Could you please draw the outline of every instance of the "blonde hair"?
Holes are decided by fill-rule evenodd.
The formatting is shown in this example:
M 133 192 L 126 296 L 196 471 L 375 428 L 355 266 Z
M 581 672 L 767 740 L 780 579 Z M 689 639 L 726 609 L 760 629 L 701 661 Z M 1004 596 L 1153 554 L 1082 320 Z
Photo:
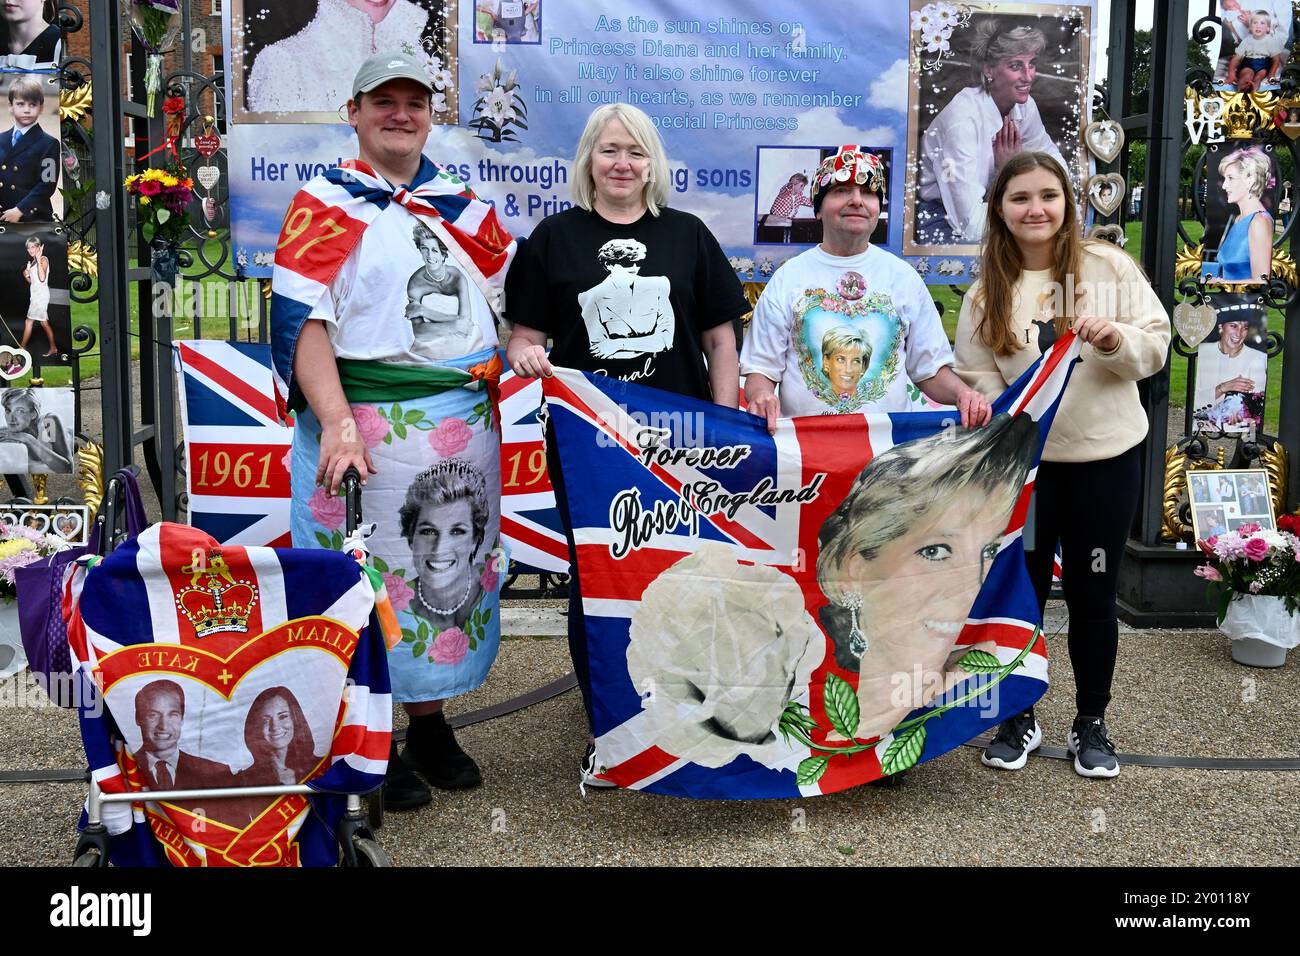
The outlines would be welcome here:
M 974 37 L 970 48 L 972 72 L 976 86 L 985 84 L 984 67 L 1009 57 L 1039 54 L 1047 46 L 1046 36 L 1036 27 L 1022 26 L 1004 30 L 1002 21 L 995 18 L 987 18 L 974 28 Z
M 1080 234 L 1080 221 L 1071 186 L 1064 170 L 1051 154 L 1027 150 L 1015 155 L 1001 167 L 990 191 L 985 239 L 981 255 L 979 284 L 972 292 L 972 306 L 982 309 L 975 333 L 980 342 L 999 356 L 1008 356 L 1024 346 L 1012 328 L 1014 290 L 1023 269 L 1023 259 L 1019 246 L 1002 217 L 1001 202 L 1013 177 L 1038 169 L 1047 169 L 1057 178 L 1065 200 L 1065 211 L 1062 225 L 1055 237 L 1052 258 L 1052 278 L 1058 289 L 1071 288 L 1067 276 L 1078 277 L 1085 243 Z M 1058 336 L 1069 330 L 1084 284 L 1076 283 L 1074 301 L 1063 301 L 1062 313 L 1055 316 L 1055 326 Z
M 1256 198 L 1262 198 L 1272 176 L 1271 164 L 1266 156 L 1256 148 L 1248 148 L 1232 153 L 1220 163 L 1219 170 L 1221 176 L 1228 167 L 1238 166 L 1250 181 L 1250 194 Z
M 595 185 L 591 170 L 592 156 L 599 138 L 610 121 L 618 120 L 647 155 L 649 161 L 648 178 L 644 185 L 642 198 L 651 214 L 657 217 L 661 208 L 667 205 L 669 178 L 667 156 L 661 139 L 649 116 L 638 108 L 626 104 L 616 103 L 599 107 L 590 116 L 579 141 L 574 161 L 572 191 L 575 202 L 584 210 L 591 211 L 594 205 Z

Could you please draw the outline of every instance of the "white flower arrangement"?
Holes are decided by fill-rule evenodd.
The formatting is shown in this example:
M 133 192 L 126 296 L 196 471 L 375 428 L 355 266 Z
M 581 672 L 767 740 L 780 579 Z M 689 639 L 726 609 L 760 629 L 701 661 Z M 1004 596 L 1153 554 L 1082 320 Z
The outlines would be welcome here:
M 916 35 L 913 48 L 916 55 L 914 68 L 924 73 L 931 73 L 939 69 L 945 59 L 954 55 L 950 42 L 954 30 L 966 25 L 972 13 L 967 5 L 948 2 L 927 3 L 921 10 L 911 12 L 911 32 Z M 928 58 L 924 54 L 932 54 Z
M 518 142 L 518 137 L 514 127 L 527 131 L 527 110 L 523 99 L 518 92 L 517 69 L 505 74 L 502 62 L 498 59 L 491 74 L 482 74 L 475 87 L 479 95 L 474 104 L 476 118 L 465 124 L 470 128 L 475 129 L 477 137 L 492 142 Z

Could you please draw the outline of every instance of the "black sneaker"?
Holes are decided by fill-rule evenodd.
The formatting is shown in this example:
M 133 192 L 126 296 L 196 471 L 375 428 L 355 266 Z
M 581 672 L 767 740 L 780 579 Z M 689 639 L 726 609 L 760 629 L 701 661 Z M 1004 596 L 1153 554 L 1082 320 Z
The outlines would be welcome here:
M 474 760 L 461 749 L 442 712 L 431 715 L 411 719 L 407 734 L 407 745 L 404 755 L 408 763 L 421 773 L 432 786 L 447 790 L 469 789 L 482 783 L 481 773 Z
M 396 744 L 392 743 L 389 760 L 383 786 L 383 804 L 385 811 L 401 811 L 413 809 L 429 804 L 432 799 L 431 791 L 419 777 L 409 769 L 398 752 Z
M 598 774 L 603 773 L 605 768 L 597 764 L 594 742 L 589 742 L 580 766 L 580 790 L 585 794 L 585 787 L 600 788 L 614 788 L 618 785 L 611 781 L 601 778 Z
M 1109 738 L 1106 726 L 1102 719 L 1077 717 L 1067 738 L 1067 750 L 1074 758 L 1074 769 L 1082 776 L 1092 778 L 1114 778 L 1120 773 L 1120 766 L 1113 743 Z
M 991 744 L 986 748 L 981 756 L 981 761 L 984 765 L 1007 770 L 1019 770 L 1025 766 L 1029 753 L 1038 748 L 1042 741 L 1041 729 L 1031 709 L 1003 722 Z

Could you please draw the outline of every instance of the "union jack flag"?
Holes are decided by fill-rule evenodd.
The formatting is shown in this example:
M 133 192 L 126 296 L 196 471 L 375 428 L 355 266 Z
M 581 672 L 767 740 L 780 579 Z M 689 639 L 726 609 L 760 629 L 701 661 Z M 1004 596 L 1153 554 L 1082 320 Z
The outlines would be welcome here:
M 568 549 L 547 470 L 543 430 L 539 418 L 542 390 L 540 380 L 519 378 L 511 370 L 501 378 L 499 411 L 502 425 L 502 496 L 501 531 L 516 570 L 533 570 L 567 574 L 569 569 Z
M 226 547 L 197 529 L 166 522 L 150 528 L 93 566 L 82 558 L 64 585 L 64 611 L 70 615 L 69 642 L 82 693 L 81 732 L 92 775 L 107 794 L 160 788 L 156 762 L 170 749 L 171 781 L 177 789 L 283 783 L 258 776 L 278 741 L 284 766 L 322 795 L 180 803 L 148 802 L 104 805 L 104 822 L 113 837 L 112 860 L 116 865 L 243 866 L 331 865 L 338 859 L 334 831 L 344 806 L 337 794 L 369 792 L 382 783 L 390 747 L 392 706 L 384 640 L 376 616 L 376 587 L 354 557 L 336 551 Z M 293 715 L 292 729 L 271 740 L 259 702 L 268 699 Z M 172 713 L 151 722 L 150 710 Z
M 290 481 L 286 460 L 292 441 L 292 428 L 281 423 L 269 345 L 207 340 L 191 340 L 175 342 L 179 394 L 182 414 L 190 524 L 225 544 L 290 547 Z
M 774 436 L 753 416 L 611 379 L 560 368 L 543 386 L 563 468 L 583 480 L 568 482 L 590 661 L 597 757 L 607 779 L 623 787 L 690 797 L 737 798 L 809 796 L 843 790 L 941 755 L 1035 702 L 1047 688 L 1047 662 L 1038 604 L 1024 568 L 1022 531 L 1043 442 L 1081 346 L 1067 334 L 994 403 L 995 423 L 979 431 L 961 430 L 952 411 L 824 416 L 781 421 Z M 979 520 L 989 525 L 969 564 L 941 564 Z M 916 531 L 917 541 L 887 560 L 885 550 Z M 944 489 L 942 498 L 920 500 L 925 481 Z M 884 514 L 904 514 L 902 525 L 884 533 Z M 995 461 L 1002 484 L 988 489 Z M 905 559 L 925 571 L 903 571 Z

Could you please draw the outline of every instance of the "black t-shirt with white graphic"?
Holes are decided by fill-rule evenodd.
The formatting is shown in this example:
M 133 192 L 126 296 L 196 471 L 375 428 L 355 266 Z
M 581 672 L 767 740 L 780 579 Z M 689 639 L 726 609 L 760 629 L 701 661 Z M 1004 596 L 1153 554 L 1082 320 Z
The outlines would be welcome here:
M 544 219 L 519 250 L 506 280 L 506 302 L 510 321 L 548 334 L 553 340 L 550 362 L 706 400 L 712 398 L 701 343 L 701 333 L 736 319 L 750 310 L 739 282 L 715 238 L 696 216 L 664 207 L 657 217 L 647 213 L 634 224 L 614 224 L 595 213 L 575 207 Z

